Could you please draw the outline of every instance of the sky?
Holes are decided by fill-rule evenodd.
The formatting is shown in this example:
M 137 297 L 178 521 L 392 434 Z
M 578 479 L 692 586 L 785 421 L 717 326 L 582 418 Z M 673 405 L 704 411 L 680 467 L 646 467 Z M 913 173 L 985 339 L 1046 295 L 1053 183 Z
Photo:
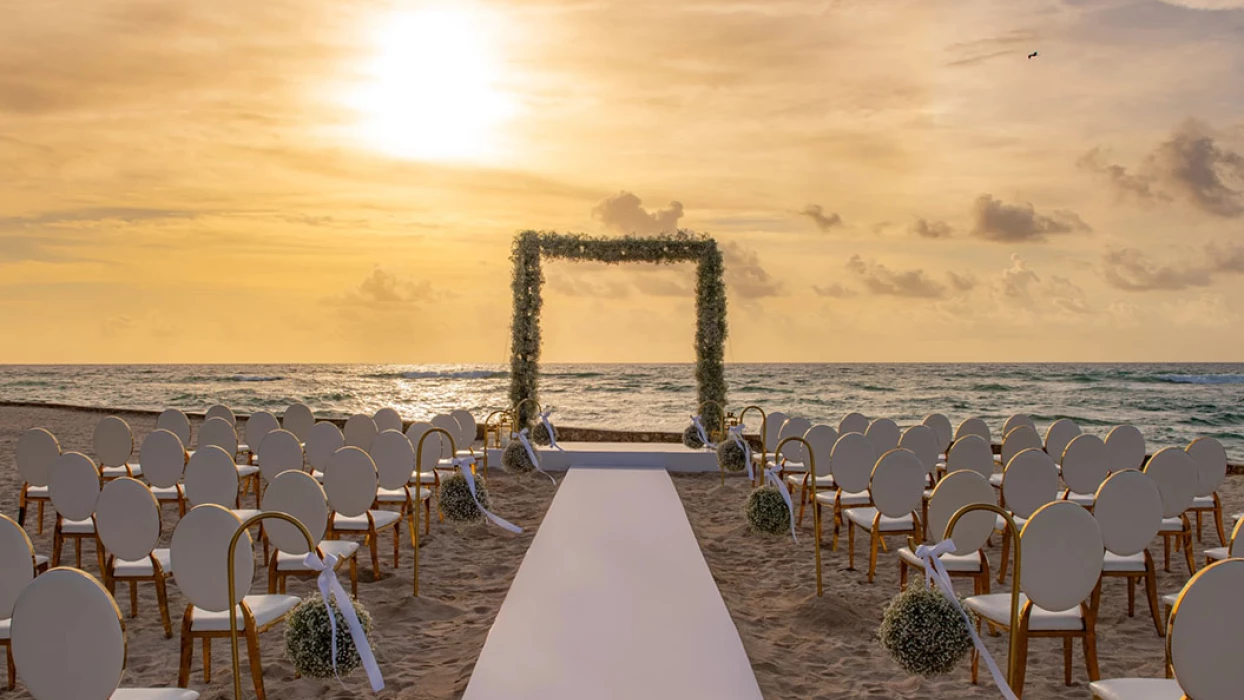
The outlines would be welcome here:
M 1244 361 L 1244 0 L 626 0 L 463 0 L 422 2 L 310 0 L 0 0 L 0 328 L 0 363 L 289 362 L 503 363 L 508 358 L 510 245 L 526 228 L 618 236 L 686 229 L 716 237 L 725 255 L 730 332 L 727 362 L 1008 361 Z M 689 265 L 620 267 L 556 261 L 545 265 L 544 361 L 692 361 L 694 271 Z

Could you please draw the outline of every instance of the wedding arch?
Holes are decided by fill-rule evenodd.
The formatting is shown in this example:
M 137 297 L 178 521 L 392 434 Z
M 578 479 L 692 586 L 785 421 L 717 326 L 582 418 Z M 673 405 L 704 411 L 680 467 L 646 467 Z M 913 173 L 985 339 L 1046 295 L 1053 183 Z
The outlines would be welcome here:
M 727 331 L 723 258 L 715 240 L 708 236 L 680 230 L 676 233 L 649 237 L 606 238 L 551 232 L 524 231 L 515 236 L 511 258 L 514 265 L 510 405 L 519 406 L 518 425 L 527 426 L 534 415 L 534 403 L 538 395 L 541 342 L 540 320 L 543 278 L 541 258 L 601 262 L 609 264 L 638 263 L 670 264 L 678 262 L 697 263 L 695 348 L 696 354 L 697 407 L 709 401 L 725 407 L 724 347 Z M 719 429 L 720 417 L 716 411 L 705 411 L 704 425 L 709 431 Z

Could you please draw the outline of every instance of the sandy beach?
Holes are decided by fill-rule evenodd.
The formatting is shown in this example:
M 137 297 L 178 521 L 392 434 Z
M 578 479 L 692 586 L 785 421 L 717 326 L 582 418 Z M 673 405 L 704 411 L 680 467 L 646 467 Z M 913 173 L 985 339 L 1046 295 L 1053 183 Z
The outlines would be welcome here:
M 716 474 L 674 475 L 674 481 L 707 561 L 738 629 L 765 698 L 998 698 L 987 679 L 978 687 L 969 686 L 967 664 L 949 677 L 931 680 L 909 677 L 892 663 L 874 639 L 882 608 L 898 589 L 898 566 L 894 553 L 880 555 L 876 584 L 868 585 L 864 570 L 848 572 L 845 540 L 839 553 L 823 549 L 825 596 L 816 598 L 810 516 L 806 518 L 797 545 L 787 537 L 762 537 L 748 533 L 742 509 L 750 488 L 743 477 L 730 478 L 723 487 Z M 454 698 L 462 695 L 497 611 L 555 493 L 551 484 L 540 475 L 519 479 L 494 470 L 489 483 L 495 512 L 526 529 L 515 536 L 494 527 L 435 525 L 421 550 L 421 599 L 410 597 L 411 565 L 409 542 L 404 543 L 402 564 L 394 574 L 390 560 L 382 563 L 383 579 L 373 582 L 369 566 L 360 566 L 360 597 L 376 621 L 375 650 L 388 686 L 380 698 Z M 1136 618 L 1126 616 L 1126 583 L 1114 579 L 1105 585 L 1097 630 L 1102 677 L 1162 675 L 1164 642 L 1153 630 L 1142 595 L 1138 595 Z M 21 432 L 36 425 L 53 431 L 64 449 L 90 452 L 92 430 L 104 413 L 63 409 L 2 407 L 0 411 L 0 454 L 6 465 L 0 472 L 0 511 L 15 517 L 20 479 L 11 460 Z M 172 685 L 176 681 L 179 641 L 162 637 L 153 586 L 140 586 L 138 618 L 126 618 L 129 653 L 124 685 Z M 366 680 L 359 673 L 344 682 L 297 679 L 285 658 L 279 630 L 262 637 L 266 688 L 272 698 L 343 698 L 367 695 Z M 1062 684 L 1062 648 L 1058 640 L 1032 640 L 1025 698 L 1089 697 L 1080 647 L 1074 651 L 1074 688 Z M 227 645 L 215 644 L 212 683 L 204 685 L 198 648 L 190 685 L 208 699 L 232 697 Z M 1220 491 L 1228 514 L 1244 506 L 1241 477 L 1230 477 Z M 1177 592 L 1187 578 L 1181 559 L 1173 560 L 1173 574 L 1159 573 L 1159 593 Z M 44 535 L 36 535 L 33 508 L 26 522 L 38 553 L 50 555 L 52 514 L 46 513 Z M 154 416 L 124 414 L 139 442 L 154 426 Z M 186 604 L 174 585 L 170 587 L 170 609 L 176 626 Z M 986 640 L 1001 665 L 1005 658 L 1005 636 Z M 176 522 L 176 509 L 164 509 L 164 547 Z M 313 590 L 311 581 L 291 581 L 290 593 L 303 596 Z M 90 547 L 84 551 L 84 569 L 98 575 Z M 1206 523 L 1206 546 L 1218 546 L 1211 524 Z M 990 550 L 991 566 L 997 567 L 1000 554 L 997 546 Z M 120 590 L 121 609 L 128 614 L 127 592 Z M 263 570 L 254 581 L 257 590 L 267 584 Z M 6 697 L 29 698 L 20 688 Z M 1201 564 L 1203 545 L 1196 544 L 1196 560 Z M 1150 547 L 1160 562 L 1161 543 Z M 389 535 L 384 534 L 381 551 L 386 551 Z

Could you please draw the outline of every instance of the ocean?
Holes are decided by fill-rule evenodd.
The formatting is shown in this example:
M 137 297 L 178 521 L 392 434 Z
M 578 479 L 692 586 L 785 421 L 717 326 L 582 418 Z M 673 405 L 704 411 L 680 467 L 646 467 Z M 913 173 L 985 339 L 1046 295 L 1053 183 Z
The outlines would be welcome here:
M 889 417 L 904 425 L 917 423 L 931 411 L 946 413 L 954 423 L 979 415 L 996 431 L 1011 412 L 1028 412 L 1041 427 L 1058 418 L 1071 417 L 1087 431 L 1103 435 L 1114 425 L 1131 422 L 1142 430 L 1151 448 L 1185 444 L 1196 436 L 1214 436 L 1224 443 L 1233 462 L 1244 462 L 1244 364 L 728 364 L 729 410 L 753 404 L 836 425 L 842 414 L 855 409 L 871 417 Z M 153 410 L 174 407 L 198 412 L 219 401 L 244 414 L 257 410 L 281 411 L 293 401 L 303 401 L 323 417 L 342 417 L 391 405 L 409 421 L 462 407 L 482 418 L 488 411 L 508 406 L 508 368 L 494 365 L 154 365 L 0 366 L 0 400 Z M 617 365 L 591 364 L 550 364 L 542 366 L 541 403 L 554 409 L 553 422 L 567 426 L 618 429 L 682 431 L 695 409 L 695 377 L 691 364 Z

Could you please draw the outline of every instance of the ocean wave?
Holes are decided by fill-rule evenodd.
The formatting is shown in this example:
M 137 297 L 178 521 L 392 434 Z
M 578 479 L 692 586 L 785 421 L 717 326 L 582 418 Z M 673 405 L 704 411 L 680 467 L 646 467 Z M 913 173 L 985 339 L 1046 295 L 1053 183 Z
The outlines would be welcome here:
M 605 373 L 599 372 L 549 372 L 540 374 L 545 377 L 568 378 L 598 378 L 611 376 Z M 508 373 L 496 373 L 501 376 L 508 376 Z
M 1168 374 L 1164 375 L 1156 375 L 1155 380 L 1169 383 L 1186 384 L 1215 385 L 1226 384 L 1244 384 L 1244 375 L 1238 374 L 1218 374 L 1196 375 Z
M 220 381 L 247 382 L 265 382 L 280 381 L 286 378 L 282 376 L 245 375 L 233 375 L 229 377 L 220 378 Z
M 1012 389 L 1012 387 L 1000 384 L 992 383 L 986 383 L 984 384 L 976 384 L 971 387 L 971 391 L 982 392 L 991 392 L 1008 391 Z
M 501 372 L 490 370 L 470 370 L 466 371 L 417 371 L 378 373 L 364 375 L 365 378 L 374 379 L 490 379 L 505 378 L 509 376 L 509 372 Z

